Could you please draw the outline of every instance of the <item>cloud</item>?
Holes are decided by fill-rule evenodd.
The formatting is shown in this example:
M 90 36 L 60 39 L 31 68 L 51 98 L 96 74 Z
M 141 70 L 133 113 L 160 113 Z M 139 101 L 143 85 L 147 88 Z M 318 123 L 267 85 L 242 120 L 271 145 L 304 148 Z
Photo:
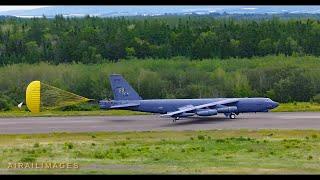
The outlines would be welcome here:
M 36 6 L 22 5 L 20 6 L 0 6 L 0 12 L 3 11 L 19 10 L 27 10 L 40 8 L 45 7 L 49 7 L 47 6 Z

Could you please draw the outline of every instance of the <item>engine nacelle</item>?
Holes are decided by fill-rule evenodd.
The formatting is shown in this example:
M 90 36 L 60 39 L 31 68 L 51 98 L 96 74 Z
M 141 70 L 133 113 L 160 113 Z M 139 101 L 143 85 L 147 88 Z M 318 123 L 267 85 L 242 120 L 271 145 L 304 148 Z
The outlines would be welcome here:
M 198 110 L 196 113 L 197 115 L 202 116 L 208 116 L 217 115 L 218 113 L 219 112 L 215 109 L 211 109 L 207 110 Z
M 228 106 L 230 107 L 225 107 L 219 108 L 216 110 L 220 113 L 236 113 L 238 110 L 236 106 Z

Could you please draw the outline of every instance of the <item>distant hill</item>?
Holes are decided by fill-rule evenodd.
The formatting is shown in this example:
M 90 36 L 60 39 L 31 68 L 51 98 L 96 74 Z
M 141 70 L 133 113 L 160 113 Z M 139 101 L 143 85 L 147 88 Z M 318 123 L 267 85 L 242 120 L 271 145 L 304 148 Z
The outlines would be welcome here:
M 225 13 L 230 14 L 306 14 L 320 14 L 320 6 L 53 6 L 49 7 L 46 7 L 29 10 L 16 10 L 6 11 L 0 12 L 0 15 L 22 17 L 40 17 L 44 15 L 47 17 L 53 17 L 58 14 L 68 17 L 82 17 L 87 15 L 103 17 L 126 16 L 154 16 L 170 14 L 179 15 L 198 14 L 204 14 L 217 13 L 221 14 Z

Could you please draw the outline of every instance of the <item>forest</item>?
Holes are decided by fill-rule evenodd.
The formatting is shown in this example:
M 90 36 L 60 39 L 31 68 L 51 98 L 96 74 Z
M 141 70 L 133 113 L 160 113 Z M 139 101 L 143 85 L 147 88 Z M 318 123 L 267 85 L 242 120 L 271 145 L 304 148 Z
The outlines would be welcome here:
M 108 76 L 113 73 L 117 73 L 122 74 L 125 78 L 144 99 L 157 98 L 200 98 L 223 97 L 268 97 L 280 102 L 304 102 L 315 101 L 320 103 L 320 58 L 312 56 L 296 57 L 287 57 L 283 55 L 277 56 L 268 56 L 257 58 L 234 58 L 222 60 L 218 59 L 190 60 L 183 57 L 177 57 L 170 59 L 136 59 L 122 60 L 116 63 L 112 62 L 97 64 L 89 64 L 74 63 L 54 65 L 42 62 L 35 66 L 34 64 L 19 64 L 9 65 L 0 68 L 0 90 L 4 101 L 10 102 L 11 106 L 24 101 L 25 90 L 27 85 L 34 80 L 39 80 L 43 82 L 88 98 L 99 100 L 107 98 L 113 98 L 109 82 Z
M 313 19 L 280 19 L 275 17 L 267 19 L 254 20 L 250 19 L 216 18 L 208 16 L 176 16 L 133 18 L 100 18 L 96 17 L 74 18 L 65 18 L 57 15 L 54 19 L 40 18 L 27 19 L 19 18 L 5 18 L 0 20 L 0 109 L 5 110 L 23 101 L 26 86 L 34 79 L 80 95 L 98 100 L 106 98 L 113 98 L 110 88 L 108 76 L 112 73 L 120 73 L 126 78 L 143 98 L 200 98 L 223 97 L 268 97 L 279 102 L 320 102 L 320 21 Z
M 54 19 L 40 18 L 27 19 L 19 18 L 6 18 L 0 20 L 0 65 L 19 63 L 36 63 L 44 61 L 52 64 L 76 62 L 80 62 L 85 64 L 98 63 L 123 59 L 137 58 L 141 59 L 148 58 L 162 58 L 167 59 L 178 56 L 182 56 L 193 59 L 218 58 L 224 59 L 232 57 L 246 58 L 260 56 L 284 54 L 288 56 L 295 55 L 320 55 L 320 21 L 316 19 L 296 19 L 284 20 L 276 17 L 265 19 L 254 20 L 229 18 L 216 18 L 209 16 L 173 16 L 142 18 L 127 18 L 123 17 L 107 18 L 92 17 L 88 16 L 84 18 L 68 18 L 58 15 Z

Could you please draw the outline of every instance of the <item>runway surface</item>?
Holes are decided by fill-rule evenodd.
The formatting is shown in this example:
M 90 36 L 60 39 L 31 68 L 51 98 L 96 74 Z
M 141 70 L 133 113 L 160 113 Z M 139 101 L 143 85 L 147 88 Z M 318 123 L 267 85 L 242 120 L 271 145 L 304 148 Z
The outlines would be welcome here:
M 56 117 L 34 117 L 4 118 L 0 118 L 0 134 L 40 133 L 57 132 L 83 132 L 106 131 L 148 131 L 171 130 L 199 130 L 222 129 L 320 129 L 320 112 L 295 112 L 293 113 L 263 113 L 241 114 L 235 119 L 231 119 L 225 118 L 223 114 L 218 116 L 208 117 L 194 117 L 182 119 L 174 123 L 173 123 L 171 118 L 162 118 L 157 115 L 123 116 L 104 116 Z

